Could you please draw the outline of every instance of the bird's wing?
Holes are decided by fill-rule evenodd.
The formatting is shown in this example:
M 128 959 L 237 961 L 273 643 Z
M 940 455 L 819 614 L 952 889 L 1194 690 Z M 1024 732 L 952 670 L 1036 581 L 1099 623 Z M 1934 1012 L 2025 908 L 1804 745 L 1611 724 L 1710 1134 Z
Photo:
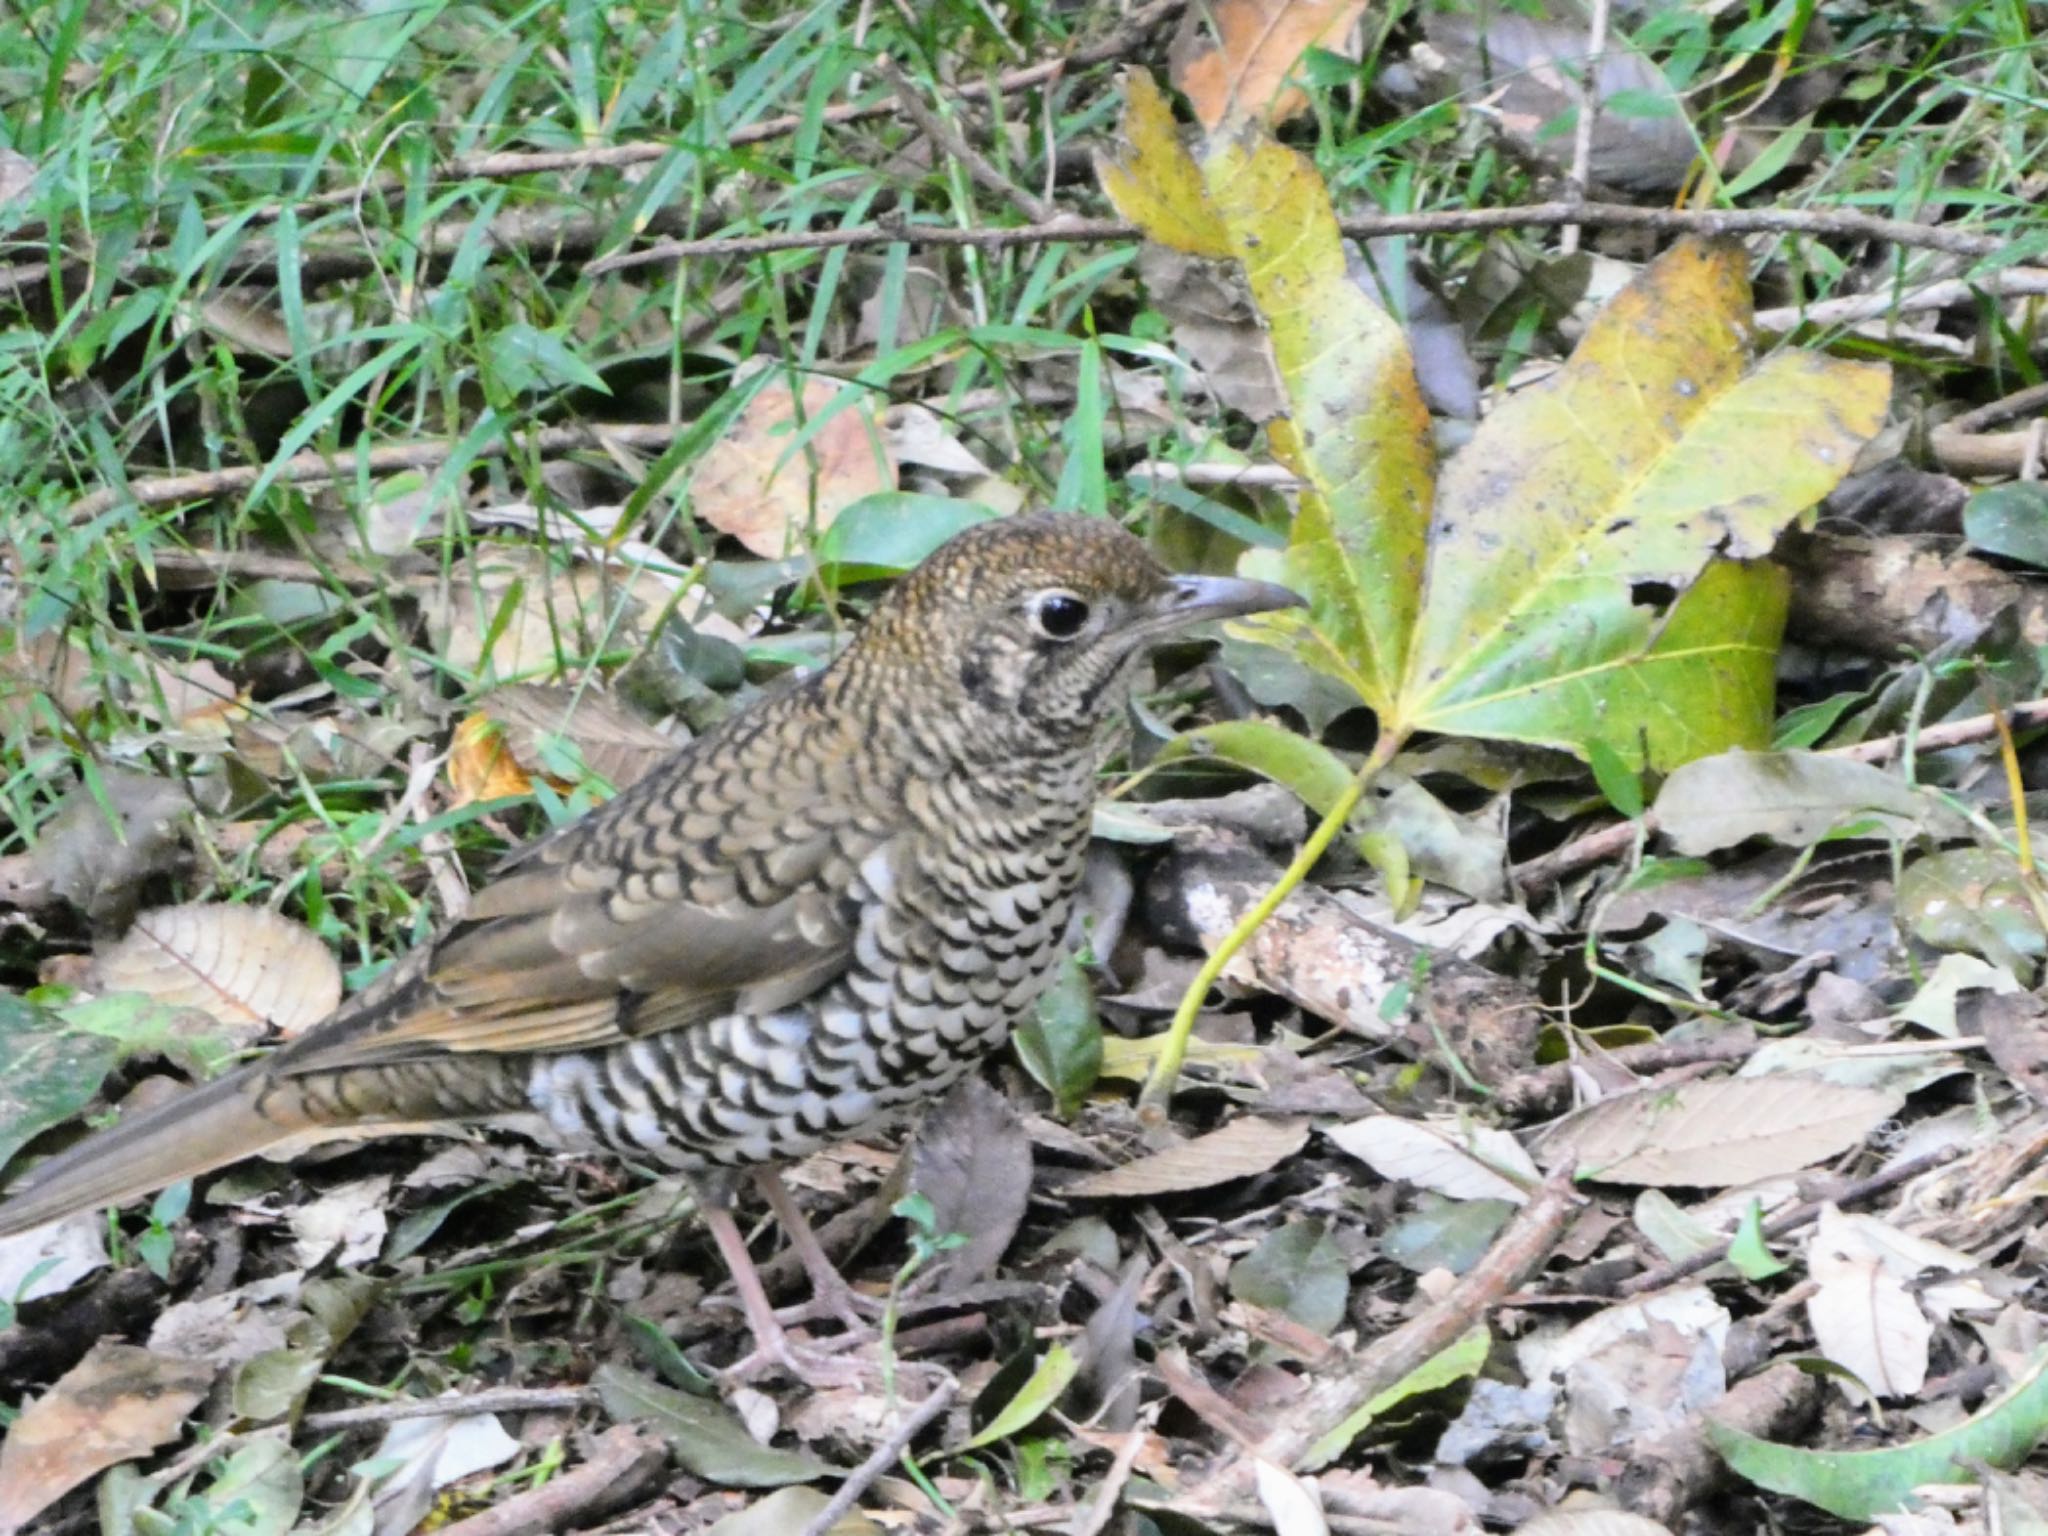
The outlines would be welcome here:
M 699 742 L 591 816 L 514 855 L 477 895 L 468 914 L 398 971 L 279 1054 L 277 1068 L 294 1074 L 414 1059 L 450 1052 L 545 1051 L 602 1046 L 741 1009 L 764 1012 L 804 997 L 845 970 L 857 921 L 857 872 L 895 834 L 887 799 L 860 778 L 851 740 L 838 739 L 831 722 L 799 695 Z

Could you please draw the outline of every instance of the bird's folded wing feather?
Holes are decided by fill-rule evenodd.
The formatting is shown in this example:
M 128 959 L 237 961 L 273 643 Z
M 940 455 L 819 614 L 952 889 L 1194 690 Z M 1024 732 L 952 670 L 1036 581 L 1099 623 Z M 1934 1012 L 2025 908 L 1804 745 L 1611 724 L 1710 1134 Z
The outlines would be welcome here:
M 737 1010 L 766 1011 L 803 998 L 845 970 L 856 918 L 847 887 L 856 864 L 890 838 L 887 825 L 839 782 L 833 754 L 819 752 L 814 735 L 806 752 L 773 754 L 744 806 L 695 812 L 687 759 L 580 822 L 515 855 L 477 895 L 465 919 L 386 979 L 274 1058 L 277 1069 L 294 1074 L 416 1059 L 447 1052 L 546 1051 L 598 1047 Z

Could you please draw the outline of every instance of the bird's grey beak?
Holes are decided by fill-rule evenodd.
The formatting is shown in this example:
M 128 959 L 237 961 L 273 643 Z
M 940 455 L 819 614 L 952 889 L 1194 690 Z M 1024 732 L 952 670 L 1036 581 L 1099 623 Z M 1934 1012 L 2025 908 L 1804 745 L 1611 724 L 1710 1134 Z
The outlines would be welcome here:
M 1148 631 L 1174 629 L 1208 620 L 1236 617 L 1291 607 L 1306 606 L 1305 599 L 1289 589 L 1274 583 L 1231 577 L 1209 576 L 1174 576 L 1165 591 L 1148 605 L 1149 611 L 1140 624 Z

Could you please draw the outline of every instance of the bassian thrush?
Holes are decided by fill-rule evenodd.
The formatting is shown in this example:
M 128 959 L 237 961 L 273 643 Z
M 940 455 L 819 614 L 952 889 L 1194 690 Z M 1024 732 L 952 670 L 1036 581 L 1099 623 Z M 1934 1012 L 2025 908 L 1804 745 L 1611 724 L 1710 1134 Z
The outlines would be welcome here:
M 16 1233 L 84 1208 L 118 1202 L 255 1154 L 337 1137 L 491 1123 L 691 1174 L 772 1166 L 855 1135 L 955 1082 L 1029 1014 L 1059 959 L 1083 867 L 1107 726 L 1121 714 L 1145 643 L 1190 623 L 1298 604 L 1285 588 L 1232 578 L 1169 576 L 1138 540 L 1105 519 L 1040 513 L 984 523 L 953 538 L 898 584 L 836 662 L 699 738 L 607 805 L 510 855 L 457 920 L 318 1025 L 267 1057 L 172 1101 L 140 1112 L 40 1164 L 0 1209 L 0 1234 Z M 765 1358 L 809 1377 L 774 1319 L 735 1222 L 717 1199 L 701 1202 Z M 761 1181 L 819 1287 L 837 1280 L 777 1179 Z

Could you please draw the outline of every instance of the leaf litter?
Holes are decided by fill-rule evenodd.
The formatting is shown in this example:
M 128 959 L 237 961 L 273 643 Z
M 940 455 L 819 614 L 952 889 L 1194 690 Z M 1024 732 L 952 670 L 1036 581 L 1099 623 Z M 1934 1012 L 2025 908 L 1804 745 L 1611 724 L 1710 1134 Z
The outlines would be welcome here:
M 1989 292 L 1945 319 L 1979 348 L 1865 343 L 1752 315 L 1825 273 L 1856 289 L 1879 264 L 1850 236 L 1644 246 L 1617 235 L 1567 255 L 1539 232 L 1354 248 L 1339 234 L 1380 154 L 1423 173 L 1437 126 L 1568 171 L 1587 17 L 1565 5 L 1382 22 L 1358 5 L 1231 0 L 1127 56 L 1121 139 L 1096 157 L 1102 193 L 1148 237 L 1135 262 L 1082 247 L 1048 260 L 999 320 L 1000 260 L 878 257 L 842 293 L 832 256 L 773 328 L 748 306 L 782 276 L 769 266 L 607 277 L 660 353 L 679 449 L 614 433 L 564 459 L 367 479 L 369 509 L 320 491 L 254 530 L 181 511 L 158 575 L 94 627 L 11 609 L 2 731 L 23 762 L 21 834 L 0 865 L 17 972 L 43 989 L 0 1010 L 0 1159 L 18 1170 L 147 1079 L 157 1056 L 196 1072 L 316 1019 L 453 911 L 495 847 L 631 785 L 664 751 L 828 651 L 870 590 L 968 522 L 1049 497 L 1133 517 L 1175 563 L 1290 581 L 1311 607 L 1164 664 L 1100 835 L 1123 888 L 1029 1034 L 909 1142 L 838 1149 L 803 1172 L 829 1247 L 893 1313 L 894 1383 L 818 1397 L 706 1386 L 732 1335 L 672 1194 L 578 1160 L 399 1141 L 238 1172 L 119 1218 L 73 1222 L 7 1244 L 0 1508 L 76 1524 L 92 1494 L 137 1532 L 221 1510 L 262 1531 L 407 1529 L 608 1467 L 601 1420 L 649 1427 L 676 1463 L 630 1518 L 677 1530 L 797 1532 L 898 1424 L 934 1364 L 971 1388 L 858 1493 L 888 1529 L 938 1529 L 943 1518 L 1137 1532 L 1166 1504 L 1197 1529 L 1641 1532 L 1820 1518 L 2004 1530 L 2040 1491 L 2041 1042 L 2035 989 L 2048 926 L 2026 818 L 2037 745 L 1972 722 L 2039 689 L 2020 625 L 1977 616 L 1931 664 L 1897 662 L 1898 625 L 1851 662 L 1781 648 L 1812 595 L 1768 560 L 1781 529 L 1873 471 L 1912 474 L 1907 418 L 1963 405 L 2030 322 Z M 1684 63 L 1735 23 L 1706 6 L 1612 39 L 1589 81 L 1591 178 L 1625 194 L 1707 171 L 1738 209 L 1813 160 L 1816 82 L 1899 67 L 1826 55 L 1832 18 L 1744 40 L 1704 75 Z M 477 387 L 498 411 L 629 393 L 634 362 L 538 315 L 482 339 Z M 1944 464 L 1941 533 L 2025 561 L 2026 461 L 1987 473 Z M 288 364 L 309 316 L 206 296 L 208 335 L 241 358 Z M 1237 957 L 1191 988 L 1302 847 L 1300 799 L 1332 831 L 1313 874 Z M 1030 152 L 1031 128 L 975 114 L 968 90 L 947 105 L 1002 165 Z M 1626 837 L 1536 888 L 1516 868 L 1616 828 Z M 1409 138 L 1333 161 L 1332 139 L 1410 114 Z M 785 194 L 747 168 L 715 194 L 724 211 Z M 1292 816 L 1247 815 L 1231 793 L 1263 775 Z M 637 110 L 638 85 L 600 102 L 567 85 L 587 124 Z M 328 1422 L 368 1404 L 423 1400 L 439 1415 Z M 910 140 L 893 162 L 911 182 L 953 162 Z M 1567 1219 L 1545 1227 L 1549 1168 L 1574 1178 Z M 1070 84 L 1104 123 L 1113 82 L 1100 70 Z M 349 331 L 321 278 L 320 335 Z M 1186 112 L 1145 68 L 1166 54 Z M 1776 1360 L 1816 1372 L 1779 1396 Z

